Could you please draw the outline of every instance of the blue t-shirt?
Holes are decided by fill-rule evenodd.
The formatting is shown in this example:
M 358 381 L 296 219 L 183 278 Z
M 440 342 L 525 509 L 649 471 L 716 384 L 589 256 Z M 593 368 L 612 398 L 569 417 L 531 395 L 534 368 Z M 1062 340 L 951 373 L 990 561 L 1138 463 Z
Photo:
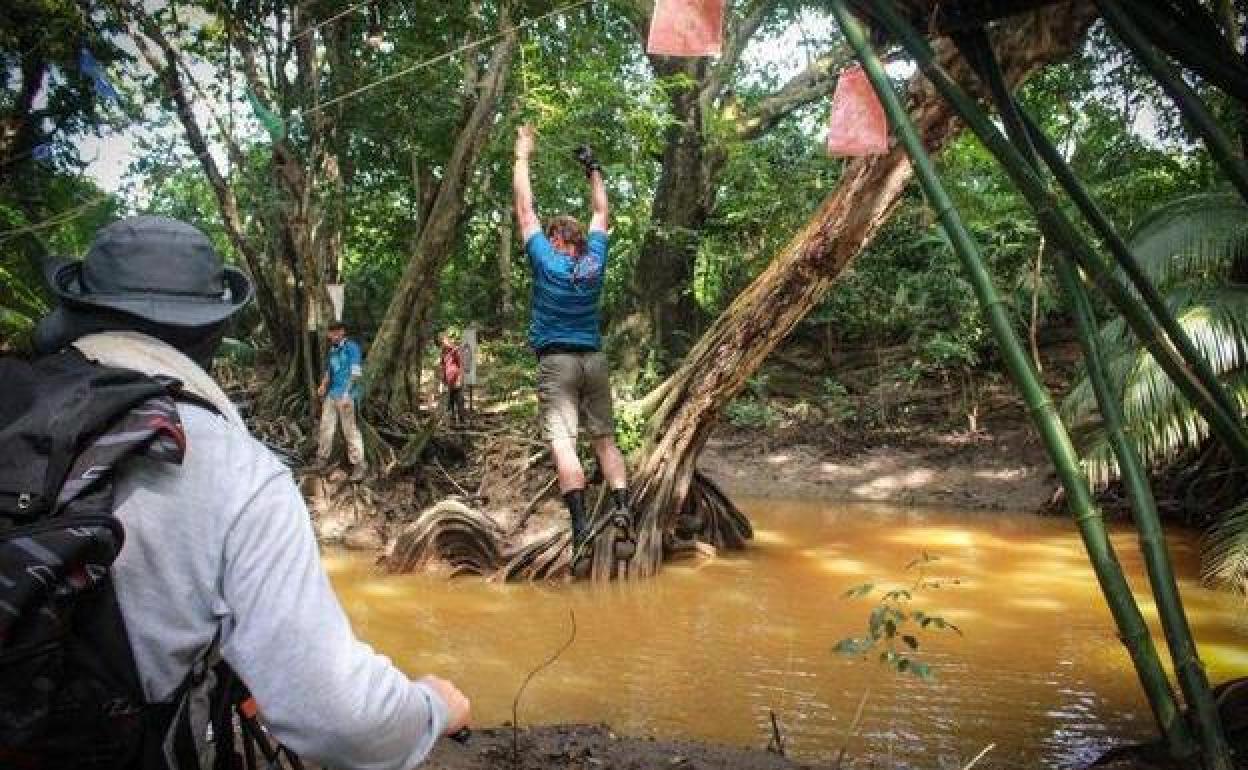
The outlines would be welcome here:
M 557 251 L 543 232 L 537 232 L 526 241 L 526 248 L 533 274 L 529 338 L 535 351 L 555 343 L 597 349 L 601 347 L 600 324 L 598 306 L 608 254 L 608 236 L 604 231 L 590 230 L 587 240 L 587 253 L 578 259 Z
M 328 394 L 330 398 L 340 399 L 349 391 L 352 398 L 358 400 L 360 393 L 358 377 L 361 371 L 362 355 L 358 344 L 350 339 L 345 339 L 336 345 L 331 346 L 327 362 L 327 372 L 329 379 Z M 353 384 L 352 373 L 358 376 Z

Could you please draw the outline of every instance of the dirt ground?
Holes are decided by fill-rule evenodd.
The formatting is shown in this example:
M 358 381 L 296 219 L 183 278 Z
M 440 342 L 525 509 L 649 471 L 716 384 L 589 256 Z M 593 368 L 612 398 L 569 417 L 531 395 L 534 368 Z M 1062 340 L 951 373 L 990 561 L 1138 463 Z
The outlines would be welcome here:
M 474 731 L 465 743 L 441 741 L 425 765 L 430 770 L 562 770 L 658 770 L 666 767 L 681 770 L 793 770 L 810 766 L 796 764 L 775 753 L 762 750 L 745 750 L 687 741 L 661 741 L 618 736 L 605 725 L 561 725 L 520 730 L 516 737 L 517 754 L 513 754 L 513 732 L 508 726 Z
M 699 467 L 724 487 L 729 494 L 756 497 L 782 496 L 847 501 L 885 502 L 906 505 L 931 505 L 989 510 L 1037 511 L 1050 502 L 1057 485 L 1050 462 L 1028 425 L 1014 425 L 999 431 L 933 433 L 919 444 L 895 445 L 886 443 L 850 451 L 820 443 L 769 444 L 735 431 L 713 438 L 700 458 Z
M 1010 511 L 1037 511 L 1050 504 L 1059 485 L 1051 463 L 1014 390 L 1003 381 L 982 388 L 974 430 L 963 420 L 950 416 L 946 394 L 910 402 L 888 426 L 787 421 L 765 432 L 743 430 L 722 422 L 700 457 L 699 467 L 732 494 L 747 496 L 778 496 Z M 876 395 L 859 397 L 859 411 Z

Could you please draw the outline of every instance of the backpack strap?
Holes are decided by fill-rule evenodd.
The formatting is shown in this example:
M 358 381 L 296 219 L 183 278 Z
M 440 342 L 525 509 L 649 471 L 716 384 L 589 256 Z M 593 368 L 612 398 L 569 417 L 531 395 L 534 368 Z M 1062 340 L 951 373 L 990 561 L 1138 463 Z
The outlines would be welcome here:
M 217 666 L 220 661 L 219 632 L 203 655 L 195 662 L 172 701 L 172 715 L 161 740 L 161 756 L 168 770 L 210 770 L 217 765 L 216 750 L 219 743 L 231 748 L 232 736 L 210 740 L 209 731 L 212 720 L 214 696 L 221 687 Z

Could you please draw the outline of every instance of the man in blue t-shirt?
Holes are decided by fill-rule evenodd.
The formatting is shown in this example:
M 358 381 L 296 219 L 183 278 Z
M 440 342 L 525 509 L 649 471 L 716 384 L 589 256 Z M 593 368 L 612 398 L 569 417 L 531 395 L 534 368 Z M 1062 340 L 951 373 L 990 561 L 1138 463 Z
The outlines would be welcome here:
M 592 214 L 587 232 L 573 216 L 552 217 L 543 229 L 535 211 L 528 164 L 536 142 L 533 128 L 525 124 L 517 133 L 513 174 L 514 207 L 533 275 L 529 340 L 538 358 L 537 384 L 540 422 L 544 438 L 550 443 L 560 488 L 570 514 L 574 551 L 579 551 L 587 533 L 584 493 L 586 482 L 576 447 L 581 415 L 606 481 L 612 491 L 614 512 L 629 519 L 626 464 L 614 441 L 612 405 L 607 363 L 602 351 L 598 308 L 608 253 L 608 201 L 602 170 L 586 147 L 576 154 L 585 168 L 590 184 Z
M 350 481 L 362 481 L 365 476 L 365 464 L 362 439 L 356 420 L 356 407 L 360 393 L 359 382 L 362 372 L 362 355 L 357 342 L 347 338 L 345 325 L 335 321 L 328 326 L 327 337 L 330 347 L 325 371 L 317 395 L 323 399 L 316 464 L 314 469 L 323 470 L 327 467 L 332 450 L 337 424 L 341 422 L 351 469 Z

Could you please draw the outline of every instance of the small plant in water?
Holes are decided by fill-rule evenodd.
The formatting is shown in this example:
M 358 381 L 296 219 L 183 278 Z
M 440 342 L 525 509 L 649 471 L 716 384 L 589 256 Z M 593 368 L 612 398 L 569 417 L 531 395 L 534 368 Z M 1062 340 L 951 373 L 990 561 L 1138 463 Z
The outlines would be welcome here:
M 947 583 L 956 584 L 960 582 L 957 578 L 942 580 L 928 578 L 927 568 L 940 557 L 923 552 L 921 556 L 908 564 L 905 569 L 918 571 L 916 579 L 909 589 L 894 589 L 883 592 L 869 614 L 866 636 L 841 639 L 832 650 L 841 655 L 866 657 L 878 650 L 878 661 L 898 673 L 909 673 L 929 682 L 936 677 L 930 666 L 915 656 L 920 647 L 920 633 L 931 630 L 947 630 L 962 635 L 962 630 L 942 617 L 914 608 L 915 595 L 927 590 L 940 588 Z M 876 590 L 875 584 L 867 583 L 849 589 L 842 596 L 847 599 L 868 597 Z

